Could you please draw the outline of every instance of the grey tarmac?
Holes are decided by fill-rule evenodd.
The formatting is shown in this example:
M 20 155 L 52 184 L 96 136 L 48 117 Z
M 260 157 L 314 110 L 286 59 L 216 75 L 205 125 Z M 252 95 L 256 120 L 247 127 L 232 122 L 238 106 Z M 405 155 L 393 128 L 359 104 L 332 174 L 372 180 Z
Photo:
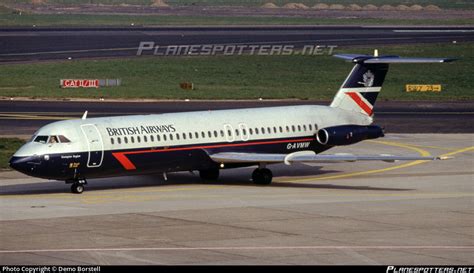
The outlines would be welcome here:
M 453 156 L 452 160 L 428 162 L 424 161 L 393 163 L 348 163 L 319 166 L 297 165 L 291 166 L 279 165 L 269 166 L 274 172 L 274 182 L 269 186 L 256 186 L 249 179 L 252 168 L 225 170 L 219 182 L 211 184 L 201 182 L 198 176 L 191 173 L 168 174 L 169 181 L 164 181 L 160 175 L 127 177 L 90 180 L 85 192 L 81 195 L 69 194 L 69 187 L 62 182 L 30 178 L 14 172 L 0 172 L 0 264 L 181 264 L 261 265 L 328 264 L 433 264 L 439 265 L 470 264 L 474 258 L 474 185 L 474 134 L 389 134 L 386 138 L 334 149 L 329 152 L 376 153 Z

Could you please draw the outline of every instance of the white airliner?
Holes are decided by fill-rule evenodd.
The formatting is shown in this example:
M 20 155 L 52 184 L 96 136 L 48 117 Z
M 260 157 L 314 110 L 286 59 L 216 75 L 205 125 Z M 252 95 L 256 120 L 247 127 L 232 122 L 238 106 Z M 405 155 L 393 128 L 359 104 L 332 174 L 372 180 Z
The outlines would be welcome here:
M 322 163 L 376 160 L 391 162 L 399 160 L 435 160 L 443 158 L 432 157 L 381 155 L 319 154 L 335 146 L 348 145 L 367 139 L 374 139 L 385 135 L 380 127 L 373 125 L 373 107 L 387 72 L 390 63 L 442 63 L 454 60 L 443 58 L 404 58 L 397 56 L 380 56 L 376 53 L 372 55 L 358 55 L 346 54 L 334 56 L 355 63 L 354 67 L 338 91 L 330 106 L 318 106 L 312 105 L 194 112 L 95 118 L 87 118 L 87 111 L 82 119 L 54 122 L 39 129 L 30 140 L 17 151 L 10 160 L 10 167 L 31 176 L 70 182 L 72 193 L 82 193 L 87 179 L 93 178 L 152 173 L 165 173 L 198 170 L 202 179 L 209 180 L 218 179 L 220 169 L 253 166 L 259 166 L 252 172 L 253 183 L 266 185 L 272 182 L 272 172 L 266 167 L 270 164 L 302 162 Z

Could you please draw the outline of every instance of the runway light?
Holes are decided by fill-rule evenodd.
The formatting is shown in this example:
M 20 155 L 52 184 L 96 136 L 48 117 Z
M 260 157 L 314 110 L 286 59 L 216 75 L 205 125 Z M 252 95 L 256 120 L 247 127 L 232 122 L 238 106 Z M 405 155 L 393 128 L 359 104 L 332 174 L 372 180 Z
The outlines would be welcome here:
M 224 168 L 225 165 L 223 164 L 225 163 L 221 163 L 220 166 L 220 168 Z

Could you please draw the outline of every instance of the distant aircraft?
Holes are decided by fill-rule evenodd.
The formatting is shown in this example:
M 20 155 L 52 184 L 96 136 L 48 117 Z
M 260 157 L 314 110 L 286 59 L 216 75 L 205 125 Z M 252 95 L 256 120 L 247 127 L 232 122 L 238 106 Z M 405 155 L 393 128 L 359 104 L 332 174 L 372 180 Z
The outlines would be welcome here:
M 271 184 L 273 174 L 266 166 L 276 163 L 291 164 L 295 162 L 325 163 L 362 161 L 435 160 L 444 158 L 433 157 L 383 155 L 319 154 L 335 146 L 348 145 L 368 139 L 374 139 L 385 136 L 382 128 L 373 124 L 373 108 L 383 83 L 390 64 L 417 63 L 443 63 L 455 60 L 444 58 L 405 58 L 397 56 L 379 56 L 375 50 L 374 55 L 363 55 L 343 54 L 334 56 L 355 63 L 354 67 L 338 91 L 330 106 L 319 106 L 311 105 L 194 112 L 95 118 L 87 118 L 87 110 L 81 119 L 54 122 L 39 129 L 30 140 L 15 153 L 9 163 L 12 168 L 30 176 L 65 181 L 70 184 L 72 193 L 83 193 L 86 179 L 137 174 L 162 173 L 166 180 L 166 173 L 198 170 L 201 178 L 205 180 L 218 180 L 220 169 L 258 165 L 252 174 L 253 183 L 264 185 Z

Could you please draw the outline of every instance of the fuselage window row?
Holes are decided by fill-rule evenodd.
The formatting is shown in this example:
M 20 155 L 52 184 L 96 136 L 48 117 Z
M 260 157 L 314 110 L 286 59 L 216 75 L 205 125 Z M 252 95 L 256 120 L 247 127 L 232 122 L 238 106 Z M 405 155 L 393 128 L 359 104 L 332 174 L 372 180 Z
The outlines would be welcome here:
M 304 124 L 302 125 L 288 125 L 275 127 L 247 128 L 242 126 L 240 129 L 235 129 L 235 136 L 240 136 L 241 133 L 243 136 L 254 135 L 275 134 L 280 133 L 303 132 L 309 131 L 312 132 L 317 130 L 317 124 L 308 124 L 309 125 Z M 167 135 L 165 134 L 156 136 L 152 135 L 149 136 L 150 142 L 157 142 L 170 140 L 171 141 L 174 139 L 178 140 L 183 139 L 183 140 L 190 139 L 199 139 L 200 135 L 199 132 L 190 132 L 188 133 L 181 133 L 183 134 L 176 133 L 175 135 L 171 134 Z M 214 138 L 225 138 L 226 136 L 224 130 L 207 131 L 207 139 Z M 117 144 L 122 144 L 122 140 L 121 136 L 116 138 L 118 139 L 110 138 L 110 142 L 112 145 Z M 128 145 L 129 141 L 129 137 L 123 137 L 123 143 Z M 206 133 L 203 131 L 201 131 L 201 137 L 206 139 Z M 135 143 L 135 139 L 132 135 L 130 138 L 130 143 Z M 227 136 L 232 136 L 232 131 L 227 129 Z M 140 136 L 136 136 L 137 143 L 141 143 L 141 139 Z M 148 143 L 148 137 L 143 135 L 143 141 Z

